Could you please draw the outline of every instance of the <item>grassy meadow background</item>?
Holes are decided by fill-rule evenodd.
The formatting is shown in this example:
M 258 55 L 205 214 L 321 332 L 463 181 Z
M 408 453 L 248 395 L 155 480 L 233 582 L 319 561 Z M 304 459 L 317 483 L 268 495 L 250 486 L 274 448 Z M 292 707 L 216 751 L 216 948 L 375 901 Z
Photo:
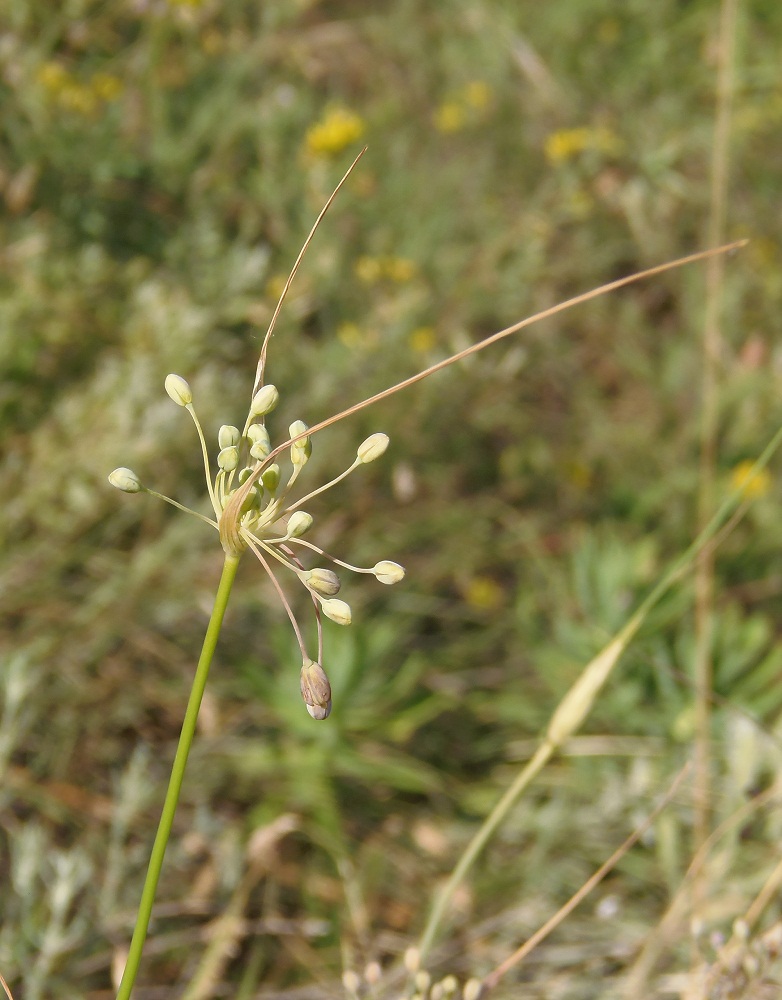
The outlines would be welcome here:
M 148 497 L 117 494 L 105 478 L 115 466 L 131 466 L 149 487 L 206 510 L 200 453 L 191 422 L 162 391 L 169 371 L 189 379 L 207 435 L 244 418 L 261 340 L 287 273 L 323 202 L 362 145 L 369 149 L 316 234 L 280 318 L 267 369 L 282 398 L 269 423 L 278 440 L 294 418 L 313 423 L 517 320 L 593 286 L 707 246 L 719 4 L 712 2 L 446 0 L 438 5 L 336 1 L 8 0 L 0 14 L 0 539 L 0 969 L 19 1000 L 112 997 L 111 975 L 129 938 L 171 759 L 223 556 L 214 533 Z M 430 903 L 470 837 L 529 756 L 560 697 L 696 532 L 705 269 L 696 265 L 620 291 L 529 329 L 314 438 L 306 486 L 338 474 L 373 430 L 391 435 L 389 452 L 313 505 L 319 544 L 358 565 L 394 558 L 408 570 L 397 588 L 344 574 L 342 595 L 354 608 L 349 630 L 326 623 L 326 664 L 335 690 L 332 718 L 316 725 L 300 703 L 298 654 L 286 616 L 254 559 L 244 559 L 214 666 L 137 990 L 138 1000 L 215 997 L 315 1000 L 344 997 L 341 974 L 375 959 L 391 970 L 373 995 L 390 1000 L 403 990 L 394 965 L 420 932 Z M 657 607 L 581 731 L 502 826 L 457 896 L 430 966 L 433 976 L 483 977 L 552 914 L 648 813 L 693 749 L 693 589 L 688 578 Z M 782 6 L 758 0 L 739 10 L 727 236 L 752 240 L 726 267 L 715 499 L 737 483 L 782 421 L 780 170 Z M 780 764 L 782 536 L 777 470 L 754 482 L 752 509 L 717 550 L 713 740 L 714 828 L 772 784 Z M 681 791 L 646 839 L 494 996 L 581 1000 L 622 995 L 622 979 L 678 891 L 692 854 L 692 796 Z M 777 863 L 782 816 L 772 800 L 713 842 L 697 943 L 707 962 Z M 662 945 L 646 997 L 678 997 L 692 957 L 687 913 Z M 226 912 L 240 919 L 217 966 L 205 968 L 210 929 Z M 762 927 L 782 916 L 772 901 Z

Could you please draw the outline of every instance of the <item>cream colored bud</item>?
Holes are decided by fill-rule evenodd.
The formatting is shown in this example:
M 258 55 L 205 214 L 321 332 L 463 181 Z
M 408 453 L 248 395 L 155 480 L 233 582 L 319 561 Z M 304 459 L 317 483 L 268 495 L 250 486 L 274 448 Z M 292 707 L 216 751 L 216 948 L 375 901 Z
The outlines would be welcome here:
M 251 442 L 251 446 L 250 453 L 253 458 L 260 460 L 268 456 L 271 451 L 271 443 L 268 431 L 264 425 L 260 424 L 253 424 L 248 429 L 247 435 Z
M 357 997 L 361 986 L 361 980 L 358 974 L 353 970 L 346 970 L 343 974 L 342 979 L 343 985 L 346 991 L 354 997 Z
M 254 416 L 263 416 L 272 411 L 277 405 L 279 398 L 279 393 L 277 389 L 274 385 L 270 384 L 262 387 L 253 397 L 250 408 L 250 414 Z
M 220 469 L 227 472 L 232 472 L 238 467 L 239 461 L 239 449 L 235 446 L 231 446 L 222 449 L 217 456 L 217 462 Z
M 131 470 L 125 467 L 121 467 L 114 470 L 108 477 L 108 479 L 112 486 L 126 493 L 135 493 L 142 492 L 144 488 L 138 476 Z
M 166 392 L 174 402 L 181 406 L 186 406 L 192 402 L 192 393 L 189 385 L 185 379 L 178 375 L 174 374 L 169 374 L 166 378 L 164 383 Z
M 445 996 L 449 996 L 455 993 L 458 988 L 458 980 L 454 975 L 450 974 L 444 977 L 440 982 Z
M 252 510 L 259 509 L 262 503 L 263 489 L 257 486 L 253 486 L 245 498 L 240 508 L 242 513 L 246 513 Z
M 379 582 L 387 585 L 391 585 L 399 582 L 405 577 L 405 570 L 401 565 L 389 560 L 382 560 L 373 566 L 373 572 Z
M 371 961 L 366 966 L 364 970 L 364 978 L 367 984 L 371 986 L 376 985 L 379 983 L 382 977 L 382 968 L 379 962 L 375 961 Z
M 382 432 L 378 432 L 371 435 L 360 445 L 357 451 L 357 457 L 362 464 L 366 464 L 375 460 L 383 455 L 387 448 L 389 443 L 389 437 Z
M 286 534 L 290 538 L 296 538 L 300 537 L 307 532 L 312 525 L 313 521 L 313 517 L 305 511 L 295 511 L 288 520 Z
M 431 983 L 431 975 L 425 970 L 420 970 L 415 976 L 414 980 L 416 988 L 421 994 L 425 994 Z
M 260 439 L 251 445 L 250 452 L 251 457 L 259 461 L 261 461 L 269 455 L 271 451 L 271 445 Z
M 317 593 L 326 597 L 331 597 L 335 595 L 339 592 L 341 584 L 339 578 L 336 573 L 328 569 L 318 567 L 304 574 L 303 578 L 308 586 Z
M 269 493 L 274 494 L 279 485 L 280 477 L 280 469 L 278 464 L 274 463 L 264 470 L 261 475 L 261 479 L 264 487 Z
M 291 460 L 294 465 L 303 465 L 311 455 L 312 448 L 310 436 L 300 438 L 291 445 Z M 308 426 L 303 420 L 296 420 L 289 426 L 289 437 L 293 438 L 307 430 Z
M 331 688 L 326 674 L 321 665 L 314 661 L 307 659 L 303 663 L 300 676 L 300 689 L 307 710 L 311 717 L 317 720 L 325 720 L 330 713 L 332 705 L 331 696 Z
M 351 610 L 348 604 L 340 599 L 332 598 L 321 601 L 321 606 L 325 615 L 338 624 L 343 625 L 350 625 L 352 619 Z
M 218 433 L 218 442 L 220 450 L 233 446 L 238 446 L 241 438 L 240 430 L 236 427 L 231 425 L 222 425 Z
M 415 947 L 410 947 L 405 952 L 403 958 L 404 965 L 408 972 L 415 973 L 420 969 L 421 959 L 420 951 Z
M 482 981 L 476 978 L 470 978 L 465 984 L 463 990 L 463 1000 L 478 1000 L 481 996 L 483 989 Z

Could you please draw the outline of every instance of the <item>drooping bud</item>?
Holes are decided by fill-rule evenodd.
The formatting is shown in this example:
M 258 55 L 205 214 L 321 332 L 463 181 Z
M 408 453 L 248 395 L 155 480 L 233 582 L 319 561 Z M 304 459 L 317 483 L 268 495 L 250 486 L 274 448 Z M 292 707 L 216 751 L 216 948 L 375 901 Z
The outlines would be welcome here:
M 278 464 L 274 463 L 262 472 L 261 479 L 264 487 L 269 493 L 274 494 L 279 486 L 280 478 L 280 469 Z
M 308 531 L 313 522 L 312 516 L 306 512 L 302 511 L 295 511 L 288 520 L 286 534 L 288 538 L 296 538 L 300 537 Z
M 291 447 L 291 460 L 294 465 L 303 465 L 311 455 L 312 447 L 310 437 L 306 436 L 301 438 L 293 443 Z M 289 426 L 289 437 L 293 438 L 307 430 L 308 425 L 303 420 L 296 420 Z
M 279 398 L 279 394 L 277 388 L 271 383 L 260 388 L 251 401 L 250 414 L 254 416 L 263 416 L 272 411 L 277 405 Z
M 233 446 L 238 446 L 241 438 L 240 430 L 236 427 L 231 425 L 222 425 L 218 433 L 218 442 L 220 450 Z
M 238 467 L 239 461 L 239 451 L 238 447 L 232 445 L 224 448 L 220 451 L 217 457 L 217 462 L 220 469 L 227 472 L 232 472 Z
M 131 470 L 125 467 L 121 467 L 114 470 L 108 477 L 108 479 L 112 486 L 126 493 L 135 493 L 142 492 L 144 488 L 138 476 Z
M 343 625 L 350 625 L 352 620 L 351 609 L 347 603 L 337 598 L 332 598 L 321 601 L 321 606 L 325 615 L 338 624 Z
M 261 503 L 262 503 L 263 491 L 261 487 L 254 485 L 245 498 L 240 509 L 243 514 L 255 509 L 260 509 Z
M 405 570 L 401 565 L 389 560 L 382 560 L 373 566 L 373 572 L 378 581 L 387 585 L 391 585 L 401 581 L 405 575 Z
M 317 567 L 304 574 L 303 578 L 307 585 L 318 594 L 327 597 L 332 597 L 339 592 L 341 584 L 339 578 L 336 573 L 331 570 L 324 568 Z
M 379 432 L 371 435 L 366 439 L 362 443 L 357 450 L 357 457 L 362 464 L 366 464 L 373 461 L 383 455 L 387 448 L 389 443 L 389 437 L 385 433 Z
M 332 704 L 331 697 L 331 687 L 325 672 L 320 664 L 305 658 L 301 669 L 300 682 L 301 693 L 308 712 L 313 719 L 320 720 L 326 719 L 330 713 Z
M 174 374 L 169 374 L 166 378 L 164 383 L 166 392 L 174 402 L 181 406 L 186 406 L 192 402 L 192 392 L 189 385 L 185 379 L 178 375 Z

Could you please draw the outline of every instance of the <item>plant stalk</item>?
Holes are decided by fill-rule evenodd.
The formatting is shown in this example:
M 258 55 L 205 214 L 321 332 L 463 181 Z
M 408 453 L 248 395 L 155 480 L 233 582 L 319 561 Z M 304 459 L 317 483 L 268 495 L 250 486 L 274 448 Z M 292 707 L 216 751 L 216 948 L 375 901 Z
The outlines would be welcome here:
M 138 971 L 151 917 L 154 900 L 180 794 L 187 762 L 195 733 L 198 715 L 210 668 L 239 561 L 239 556 L 227 554 L 189 697 L 166 795 L 151 855 L 126 964 L 117 994 L 117 1000 L 129 1000 Z

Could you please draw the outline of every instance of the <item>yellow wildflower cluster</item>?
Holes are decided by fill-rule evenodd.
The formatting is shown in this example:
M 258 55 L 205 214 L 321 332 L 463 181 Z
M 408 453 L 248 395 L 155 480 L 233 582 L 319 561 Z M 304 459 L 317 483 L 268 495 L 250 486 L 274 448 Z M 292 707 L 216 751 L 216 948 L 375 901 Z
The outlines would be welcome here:
M 342 107 L 328 109 L 322 119 L 307 131 L 305 141 L 307 152 L 314 156 L 328 157 L 336 155 L 363 136 L 365 129 L 364 121 L 352 111 Z
M 420 326 L 413 330 L 409 336 L 409 344 L 411 349 L 417 353 L 426 354 L 430 353 L 434 348 L 436 344 L 436 338 L 434 329 L 430 326 Z
M 551 164 L 558 164 L 570 160 L 587 151 L 597 152 L 609 156 L 619 155 L 623 147 L 621 139 L 609 129 L 602 127 L 581 127 L 553 132 L 546 138 L 544 148 L 545 156 Z
M 374 329 L 361 327 L 353 321 L 342 322 L 335 333 L 340 342 L 347 348 L 353 350 L 372 350 L 377 347 L 379 340 L 378 332 Z
M 122 81 L 114 75 L 101 72 L 93 74 L 87 82 L 80 81 L 58 62 L 50 61 L 43 64 L 38 71 L 37 76 L 38 83 L 43 87 L 50 101 L 63 109 L 87 116 L 95 114 L 101 106 L 114 100 L 121 94 L 123 87 Z
M 730 481 L 732 490 L 742 490 L 746 499 L 756 499 L 767 495 L 771 488 L 771 476 L 767 468 L 760 469 L 753 474 L 754 462 L 750 460 L 746 460 L 739 463 L 731 470 Z
M 354 269 L 356 276 L 362 283 L 370 285 L 385 279 L 397 283 L 405 283 L 413 279 L 416 274 L 416 266 L 414 262 L 406 258 L 390 256 L 362 256 L 356 262 Z
M 501 587 L 496 581 L 489 577 L 478 575 L 473 577 L 461 588 L 466 602 L 473 608 L 480 611 L 490 611 L 496 609 L 503 601 L 503 591 Z
M 438 131 L 444 134 L 454 133 L 461 130 L 481 117 L 481 113 L 486 111 L 491 104 L 492 96 L 492 90 L 486 82 L 481 80 L 473 80 L 466 84 L 458 93 L 441 103 L 435 110 L 433 114 L 433 124 Z

